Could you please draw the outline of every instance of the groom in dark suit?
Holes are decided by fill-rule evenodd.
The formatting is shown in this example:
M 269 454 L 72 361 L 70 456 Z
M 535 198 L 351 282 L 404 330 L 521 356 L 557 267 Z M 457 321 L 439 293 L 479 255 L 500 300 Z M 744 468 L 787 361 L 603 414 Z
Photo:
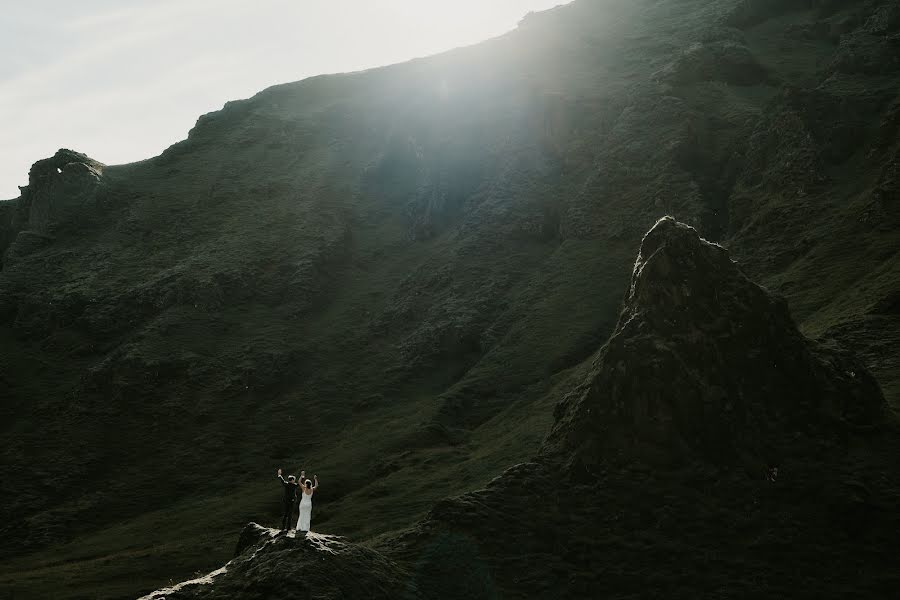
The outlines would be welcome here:
M 293 475 L 288 476 L 287 481 L 282 475 L 282 469 L 278 468 L 277 477 L 282 482 L 284 490 L 283 501 L 282 531 L 288 530 L 290 526 L 297 497 L 298 483 Z M 301 481 L 306 471 L 301 471 Z

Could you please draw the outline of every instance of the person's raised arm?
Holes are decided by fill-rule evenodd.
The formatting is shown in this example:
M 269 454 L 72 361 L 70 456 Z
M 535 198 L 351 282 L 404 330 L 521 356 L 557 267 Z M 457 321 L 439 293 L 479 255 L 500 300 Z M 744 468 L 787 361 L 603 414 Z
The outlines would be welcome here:
M 282 470 L 280 467 L 277 471 L 276 478 L 280 479 L 283 484 L 287 485 L 287 481 L 283 478 L 282 474 Z
M 314 484 L 312 488 L 314 490 L 318 489 L 319 483 L 316 475 L 314 475 Z

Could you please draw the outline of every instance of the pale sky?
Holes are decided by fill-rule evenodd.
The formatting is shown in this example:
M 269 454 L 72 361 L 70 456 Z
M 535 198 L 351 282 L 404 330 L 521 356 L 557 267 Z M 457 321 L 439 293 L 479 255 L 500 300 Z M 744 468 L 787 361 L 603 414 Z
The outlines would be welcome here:
M 32 0 L 4 3 L 0 21 L 0 200 L 19 196 L 17 186 L 26 184 L 29 165 L 65 146 L 110 165 L 150 158 L 184 137 L 201 114 L 221 108 L 225 101 L 248 97 L 271 85 L 299 80 L 315 74 L 352 71 L 398 62 L 477 42 L 511 30 L 528 11 L 544 10 L 569 0 L 79 0 Z

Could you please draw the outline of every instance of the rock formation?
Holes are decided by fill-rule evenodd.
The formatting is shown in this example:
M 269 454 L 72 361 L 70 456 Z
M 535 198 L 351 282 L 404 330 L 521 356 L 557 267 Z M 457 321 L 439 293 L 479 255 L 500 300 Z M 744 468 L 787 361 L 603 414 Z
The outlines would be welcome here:
M 312 599 L 353 598 L 393 599 L 415 597 L 408 574 L 399 566 L 376 552 L 347 542 L 336 536 L 311 533 L 307 535 L 281 532 L 250 523 L 242 531 L 234 558 L 222 568 L 203 577 L 150 593 L 141 600 L 186 600 L 244 598 L 308 598 Z
M 105 166 L 83 154 L 62 148 L 52 157 L 35 162 L 30 171 L 28 185 L 20 188 L 21 194 L 16 203 L 16 214 L 9 224 L 10 228 L 47 235 L 51 234 L 68 221 L 78 217 L 79 213 L 89 215 L 98 209 L 97 196 Z
M 813 438 L 830 436 L 834 430 L 877 425 L 886 418 L 886 405 L 876 382 L 858 360 L 820 347 L 799 332 L 784 301 L 747 279 L 722 246 L 703 240 L 694 229 L 667 217 L 659 221 L 644 237 L 615 333 L 595 360 L 590 378 L 557 407 L 559 418 L 549 439 L 587 465 L 619 455 L 636 455 L 652 462 L 679 462 L 693 457 L 714 462 L 747 462 L 757 467 L 782 461 L 787 448 L 799 435 Z

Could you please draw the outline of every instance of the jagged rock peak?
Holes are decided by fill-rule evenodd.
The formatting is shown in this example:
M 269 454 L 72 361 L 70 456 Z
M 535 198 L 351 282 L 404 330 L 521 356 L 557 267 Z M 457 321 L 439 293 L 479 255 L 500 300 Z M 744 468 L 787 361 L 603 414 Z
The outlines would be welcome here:
M 16 203 L 16 215 L 8 226 L 15 231 L 28 231 L 43 234 L 51 233 L 61 224 L 70 221 L 84 212 L 87 206 L 95 205 L 103 199 L 98 197 L 105 165 L 81 153 L 66 149 L 60 149 L 51 157 L 37 161 L 30 168 L 28 185 L 20 188 L 21 194 Z M 14 250 L 13 254 L 27 253 L 25 245 Z
M 667 217 L 656 223 L 643 239 L 619 322 L 609 341 L 598 354 L 588 379 L 557 406 L 557 421 L 544 447 L 547 454 L 566 453 L 573 467 L 587 468 L 601 459 L 625 456 L 662 464 L 690 459 L 751 463 L 778 462 L 794 440 L 819 438 L 819 431 L 874 424 L 885 418 L 885 401 L 875 381 L 856 360 L 840 352 L 822 348 L 799 333 L 785 302 L 748 279 L 730 258 L 726 249 L 701 238 L 693 228 Z

